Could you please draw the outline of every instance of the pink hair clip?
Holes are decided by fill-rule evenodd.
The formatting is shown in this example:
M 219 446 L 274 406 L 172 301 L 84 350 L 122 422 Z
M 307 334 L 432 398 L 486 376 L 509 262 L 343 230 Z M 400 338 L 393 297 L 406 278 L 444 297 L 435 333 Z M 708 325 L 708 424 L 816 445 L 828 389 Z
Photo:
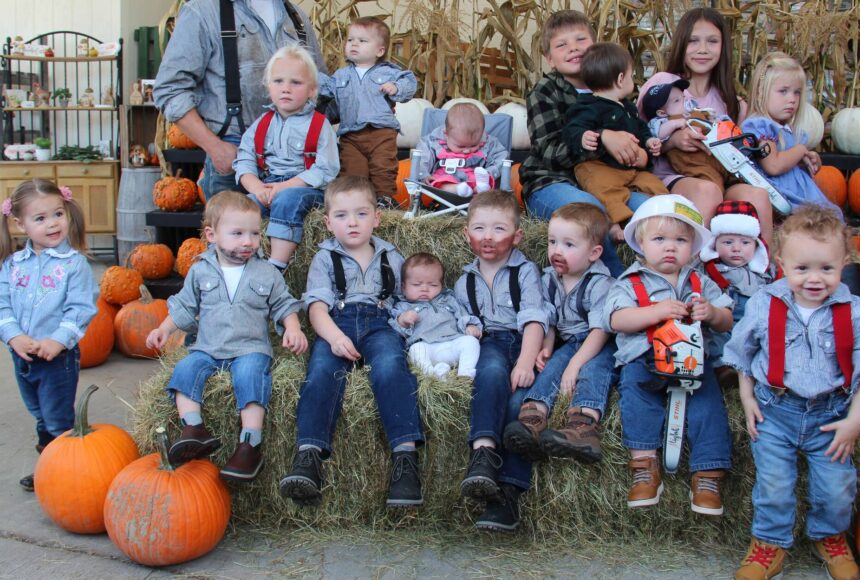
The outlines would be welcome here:
M 8 216 L 12 215 L 12 198 L 8 198 L 3 201 L 1 208 L 3 215 Z
M 72 199 L 72 193 L 71 189 L 67 186 L 59 186 L 59 190 L 64 200 L 69 201 Z

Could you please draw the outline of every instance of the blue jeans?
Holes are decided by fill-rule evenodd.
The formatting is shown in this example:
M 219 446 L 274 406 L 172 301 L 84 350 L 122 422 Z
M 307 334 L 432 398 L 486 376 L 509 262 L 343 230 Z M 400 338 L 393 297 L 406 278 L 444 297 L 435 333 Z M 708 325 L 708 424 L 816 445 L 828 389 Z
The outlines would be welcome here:
M 653 367 L 653 355 L 646 354 L 621 367 L 619 387 L 623 445 L 629 449 L 659 449 L 663 443 L 662 437 L 666 415 L 666 390 L 654 388 L 656 380 L 651 371 Z M 710 361 L 706 360 L 701 387 L 688 397 L 686 409 L 687 439 L 689 450 L 690 473 L 705 470 L 727 469 L 731 468 L 731 440 L 726 409 Z
M 370 383 L 389 444 L 392 449 L 403 443 L 424 441 L 417 399 L 417 380 L 408 367 L 403 339 L 388 324 L 388 312 L 373 305 L 363 304 L 348 304 L 342 309 L 334 308 L 330 313 L 338 328 L 344 332 L 361 354 L 363 362 L 370 367 Z M 312 347 L 305 380 L 302 385 L 297 410 L 298 445 L 312 445 L 322 448 L 324 458 L 331 454 L 331 442 L 341 410 L 347 375 L 355 363 L 334 354 L 329 343 L 317 336 Z
M 80 367 L 80 352 L 77 346 L 72 349 L 63 351 L 51 361 L 34 358 L 32 363 L 26 361 L 10 349 L 16 378 L 22 399 L 28 411 L 36 420 L 36 429 L 40 445 L 45 445 L 55 438 L 73 427 L 75 416 L 74 405 Z
M 759 437 L 751 445 L 756 468 L 756 478 L 752 496 L 753 512 L 752 536 L 784 548 L 792 547 L 796 510 L 797 459 L 800 452 L 806 457 L 808 468 L 808 498 L 809 508 L 806 514 L 806 534 L 813 541 L 847 531 L 850 526 L 857 485 L 857 474 L 851 458 L 845 463 L 831 461 L 824 453 L 833 440 L 834 432 L 819 431 L 821 426 L 845 418 L 850 401 L 840 390 L 814 399 L 806 399 L 787 392 L 783 395 L 776 395 L 767 386 L 756 384 L 755 395 L 764 418 L 757 426 Z
M 606 211 L 602 203 L 593 195 L 579 189 L 570 183 L 564 182 L 557 182 L 544 187 L 533 192 L 525 201 L 529 213 L 533 216 L 548 221 L 555 210 L 564 205 L 575 202 L 586 203 L 597 206 Z M 607 236 L 604 245 L 601 259 L 610 271 L 613 277 L 618 277 L 625 269 L 617 254 L 614 242 Z M 634 211 L 651 196 L 638 192 L 631 192 L 627 206 Z
M 597 410 L 603 417 L 611 385 L 618 381 L 618 373 L 614 367 L 614 356 L 616 347 L 614 339 L 610 338 L 604 347 L 591 359 L 584 364 L 577 375 L 576 388 L 570 407 L 584 407 Z M 533 385 L 528 391 L 525 400 L 539 401 L 545 404 L 551 412 L 559 392 L 562 376 L 569 362 L 588 336 L 587 331 L 571 338 L 554 352 L 542 371 L 538 375 Z
M 279 191 L 273 199 L 270 207 L 266 207 L 259 203 L 254 194 L 247 194 L 260 208 L 263 216 L 269 216 L 269 222 L 266 234 L 270 237 L 298 243 L 302 240 L 304 218 L 314 207 L 323 205 L 324 195 L 323 190 L 307 187 L 291 187 Z M 276 183 L 286 181 L 290 177 L 269 175 L 263 183 Z
M 169 393 L 177 392 L 181 393 L 198 404 L 202 404 L 205 384 L 215 371 L 230 370 L 238 410 L 243 410 L 249 403 L 256 403 L 267 408 L 270 399 L 272 383 L 271 369 L 272 357 L 262 353 L 251 353 L 228 359 L 216 359 L 204 352 L 195 350 L 190 352 L 175 367 L 167 387 Z
M 722 357 L 725 345 L 731 337 L 731 332 L 711 332 L 708 344 L 708 354 L 715 368 L 723 366 Z M 735 325 L 740 321 L 744 314 L 747 301 L 749 297 L 741 294 L 732 288 L 727 292 L 734 302 L 732 311 L 733 319 Z
M 204 162 L 204 174 L 203 179 L 198 183 L 203 190 L 205 199 L 209 199 L 221 191 L 230 190 L 245 192 L 241 185 L 237 184 L 235 172 L 231 172 L 225 175 L 218 173 L 213 164 L 211 158 L 207 155 Z M 225 136 L 221 140 L 238 146 L 241 140 L 240 136 Z

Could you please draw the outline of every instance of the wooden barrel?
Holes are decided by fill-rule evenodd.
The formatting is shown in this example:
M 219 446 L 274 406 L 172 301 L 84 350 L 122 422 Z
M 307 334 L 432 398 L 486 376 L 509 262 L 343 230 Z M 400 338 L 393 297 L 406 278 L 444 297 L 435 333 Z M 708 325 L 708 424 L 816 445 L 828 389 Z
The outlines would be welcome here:
M 117 205 L 117 239 L 119 264 L 124 266 L 126 258 L 133 248 L 140 244 L 153 242 L 155 235 L 154 228 L 146 225 L 146 213 L 157 209 L 153 202 L 152 195 L 153 186 L 161 176 L 161 167 L 143 167 L 141 168 L 123 168 L 120 181 Z

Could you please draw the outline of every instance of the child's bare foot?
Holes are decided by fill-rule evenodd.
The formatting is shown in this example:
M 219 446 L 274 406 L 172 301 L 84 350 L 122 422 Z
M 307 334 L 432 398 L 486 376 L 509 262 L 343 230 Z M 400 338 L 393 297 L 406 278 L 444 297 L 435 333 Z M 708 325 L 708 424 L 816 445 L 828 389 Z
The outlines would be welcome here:
M 619 243 L 624 241 L 624 233 L 622 227 L 617 223 L 613 223 L 609 230 L 609 235 L 613 242 Z

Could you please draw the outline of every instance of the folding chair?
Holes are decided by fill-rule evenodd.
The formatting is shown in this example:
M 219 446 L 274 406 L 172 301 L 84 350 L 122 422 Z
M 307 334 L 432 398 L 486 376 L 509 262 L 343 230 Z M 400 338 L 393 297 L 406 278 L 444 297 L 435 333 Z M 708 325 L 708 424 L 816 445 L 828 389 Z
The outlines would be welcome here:
M 410 207 L 403 217 L 410 218 L 419 218 L 432 217 L 455 213 L 465 215 L 471 199 L 429 185 L 424 182 L 428 175 L 421 170 L 422 166 L 419 151 L 413 149 L 410 154 L 411 164 L 409 177 L 403 181 L 410 197 Z M 499 140 L 510 155 L 512 139 L 513 118 L 506 114 L 485 114 L 485 132 Z M 444 125 L 447 111 L 440 109 L 430 108 L 424 110 L 421 131 L 421 139 L 438 127 Z M 499 180 L 499 189 L 511 192 L 511 159 L 505 159 Z M 421 211 L 422 207 L 429 211 Z

